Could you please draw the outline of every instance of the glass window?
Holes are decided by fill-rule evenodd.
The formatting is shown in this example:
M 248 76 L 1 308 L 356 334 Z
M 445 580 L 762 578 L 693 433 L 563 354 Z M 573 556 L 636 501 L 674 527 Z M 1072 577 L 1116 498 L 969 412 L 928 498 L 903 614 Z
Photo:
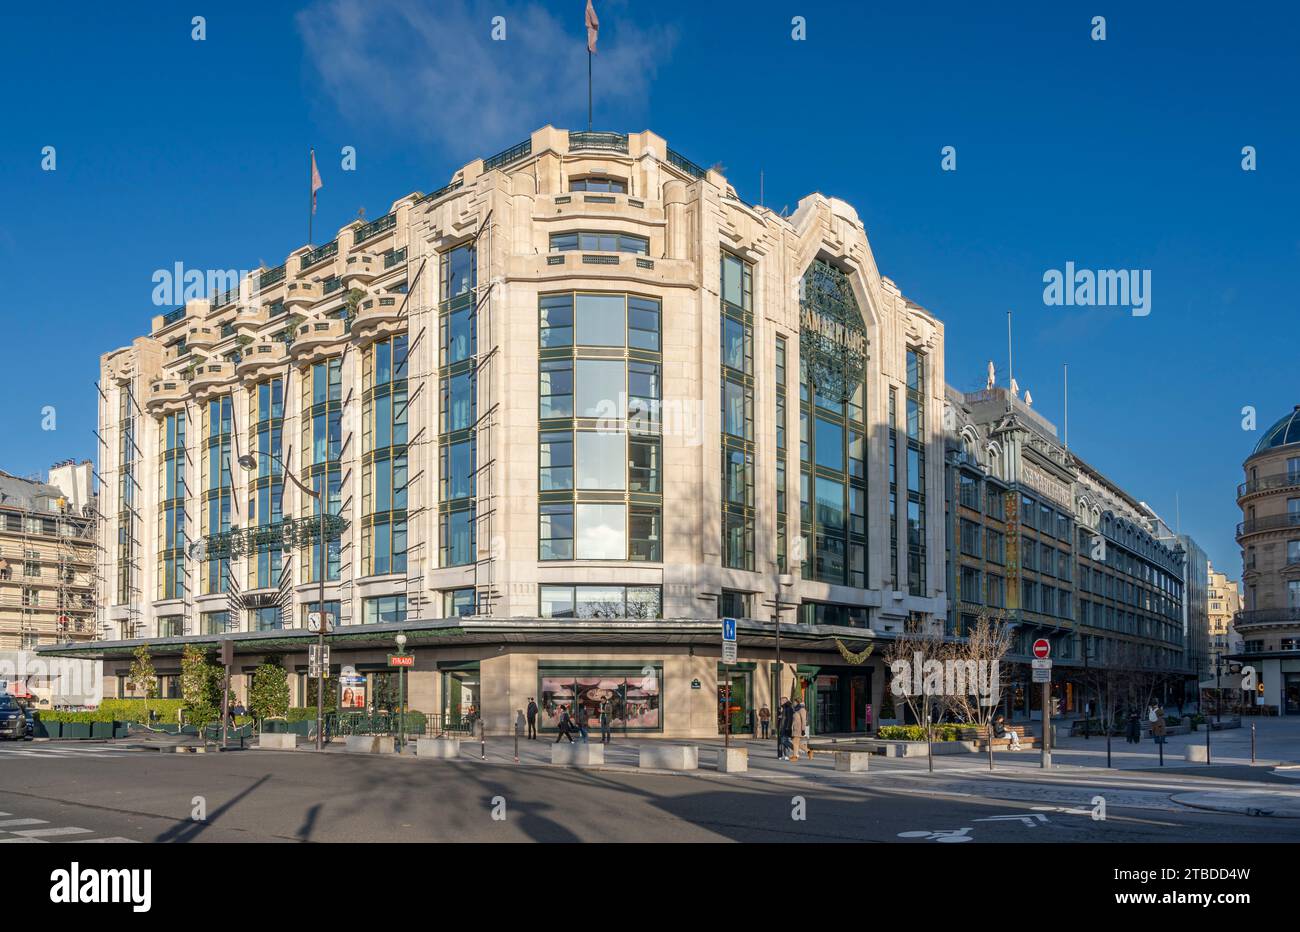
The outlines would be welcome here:
M 579 431 L 576 436 L 577 444 L 577 488 L 581 490 L 624 490 L 626 486 L 626 469 L 627 461 L 626 434 L 619 432 L 607 432 Z
M 624 346 L 626 342 L 626 297 L 620 294 L 588 294 L 580 293 L 575 296 L 575 326 L 576 344 L 588 346 Z
M 594 177 L 576 178 L 570 178 L 570 191 L 576 191 L 611 193 L 626 193 L 626 182 L 620 179 L 592 176 Z
M 560 432 L 543 432 L 540 436 L 539 483 L 541 491 L 569 490 L 573 488 L 573 467 L 574 463 L 573 436 L 568 430 Z
M 574 392 L 576 417 L 614 419 L 620 412 L 619 403 L 626 393 L 626 364 L 620 360 L 577 359 L 574 364 L 576 375 Z
M 543 348 L 573 345 L 574 299 L 571 293 L 566 293 L 542 296 L 539 300 L 539 345 Z
M 627 510 L 624 504 L 577 503 L 574 507 L 575 555 L 576 559 L 613 560 L 627 560 L 627 531 L 626 524 Z
M 539 418 L 563 418 L 572 417 L 574 412 L 574 377 L 573 360 L 569 359 L 544 360 L 539 363 Z

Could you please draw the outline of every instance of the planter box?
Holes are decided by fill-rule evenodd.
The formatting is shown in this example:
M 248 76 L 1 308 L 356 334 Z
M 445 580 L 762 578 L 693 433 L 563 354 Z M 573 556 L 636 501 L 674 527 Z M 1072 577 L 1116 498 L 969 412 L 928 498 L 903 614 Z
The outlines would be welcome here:
M 129 734 L 129 728 L 128 723 L 115 721 L 112 724 L 112 738 L 126 738 Z
M 1195 763 L 1207 763 L 1207 748 L 1202 744 L 1190 744 L 1185 747 L 1185 761 Z
M 37 717 L 34 722 L 33 731 L 33 737 L 46 738 L 56 738 L 60 737 L 62 723 L 57 721 L 45 721 Z
M 257 747 L 261 749 L 290 750 L 296 749 L 296 736 L 290 733 L 262 732 Z
M 396 752 L 395 737 L 387 735 L 350 735 L 345 738 L 345 751 L 353 753 L 379 753 L 390 754 Z
M 571 743 L 565 742 L 551 744 L 551 761 L 553 765 L 582 767 L 587 766 L 602 766 L 605 762 L 604 752 L 605 748 L 604 744 L 583 742 Z
M 460 738 L 434 738 L 418 737 L 416 741 L 416 755 L 420 758 L 443 759 L 453 759 L 459 757 L 460 747 Z
M 643 745 L 639 752 L 639 769 L 661 769 L 679 771 L 698 770 L 698 747 L 683 745 Z
M 63 722 L 61 725 L 61 737 L 65 739 L 89 739 L 91 736 L 91 723 L 83 722 Z
M 730 773 L 747 772 L 748 768 L 748 748 L 738 747 L 727 748 L 723 747 L 717 749 L 717 760 L 716 764 L 718 772 Z
M 863 742 L 877 744 L 886 757 L 925 757 L 929 752 L 925 741 L 878 740 L 873 742 Z M 934 756 L 974 753 L 978 750 L 977 742 L 973 741 L 958 740 L 933 742 L 932 746 Z
M 867 751 L 836 751 L 834 755 L 834 762 L 835 770 L 841 772 L 864 772 L 868 770 L 871 753 Z
M 92 722 L 90 737 L 96 739 L 111 739 L 113 736 L 113 722 L 109 721 L 107 722 Z

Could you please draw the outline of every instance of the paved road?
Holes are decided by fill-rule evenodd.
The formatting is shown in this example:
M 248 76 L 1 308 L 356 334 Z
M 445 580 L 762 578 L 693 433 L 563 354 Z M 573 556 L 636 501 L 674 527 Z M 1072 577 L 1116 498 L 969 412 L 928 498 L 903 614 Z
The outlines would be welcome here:
M 1005 841 L 1102 842 L 1300 841 L 1300 820 L 1209 812 L 1179 805 L 1170 797 L 1188 791 L 1260 790 L 1260 784 L 1169 774 L 1038 773 L 1009 767 L 991 776 L 969 764 L 929 773 L 910 762 L 878 767 L 866 774 L 837 774 L 819 761 L 810 769 L 781 764 L 742 778 L 703 771 L 690 775 L 556 769 L 540 763 L 541 746 L 519 766 L 512 762 L 509 742 L 490 743 L 488 762 L 466 752 L 459 760 L 435 761 L 329 753 L 252 751 L 199 755 L 128 751 L 107 744 L 98 752 L 51 743 L 22 745 L 23 753 L 0 756 L 0 843 L 33 829 L 78 828 L 85 832 L 47 833 L 34 840 L 61 844 L 84 836 L 149 842 L 230 841 L 892 841 L 910 844 Z M 1106 797 L 1107 820 L 1093 820 L 1091 799 Z M 198 804 L 206 806 L 206 822 L 190 818 Z

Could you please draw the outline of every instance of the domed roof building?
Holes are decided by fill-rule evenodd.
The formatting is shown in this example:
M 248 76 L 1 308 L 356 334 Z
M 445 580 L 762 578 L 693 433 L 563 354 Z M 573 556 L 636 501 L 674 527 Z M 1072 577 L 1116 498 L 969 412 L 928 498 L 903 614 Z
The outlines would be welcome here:
M 1266 430 L 1244 463 L 1245 481 L 1237 489 L 1243 520 L 1237 527 L 1237 539 L 1243 550 L 1243 609 L 1236 615 L 1234 626 L 1245 643 L 1239 659 L 1256 667 L 1262 686 L 1259 701 L 1285 715 L 1300 715 L 1300 405 L 1295 406 Z
M 1257 456 L 1269 450 L 1284 446 L 1300 444 L 1300 405 L 1296 405 L 1291 411 L 1276 422 L 1266 431 L 1252 453 L 1252 457 Z

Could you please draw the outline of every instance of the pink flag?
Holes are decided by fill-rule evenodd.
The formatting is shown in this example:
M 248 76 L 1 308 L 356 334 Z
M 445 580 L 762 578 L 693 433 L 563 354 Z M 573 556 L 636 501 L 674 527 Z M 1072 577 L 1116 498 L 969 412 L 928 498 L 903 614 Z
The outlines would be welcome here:
M 316 208 L 316 192 L 323 187 L 314 155 L 314 148 L 311 152 L 311 184 L 312 212 L 314 215 Z
M 585 23 L 587 31 L 587 44 L 590 53 L 596 53 L 596 46 L 598 35 L 599 25 L 599 21 L 592 5 L 592 0 L 587 0 L 585 19 Z

